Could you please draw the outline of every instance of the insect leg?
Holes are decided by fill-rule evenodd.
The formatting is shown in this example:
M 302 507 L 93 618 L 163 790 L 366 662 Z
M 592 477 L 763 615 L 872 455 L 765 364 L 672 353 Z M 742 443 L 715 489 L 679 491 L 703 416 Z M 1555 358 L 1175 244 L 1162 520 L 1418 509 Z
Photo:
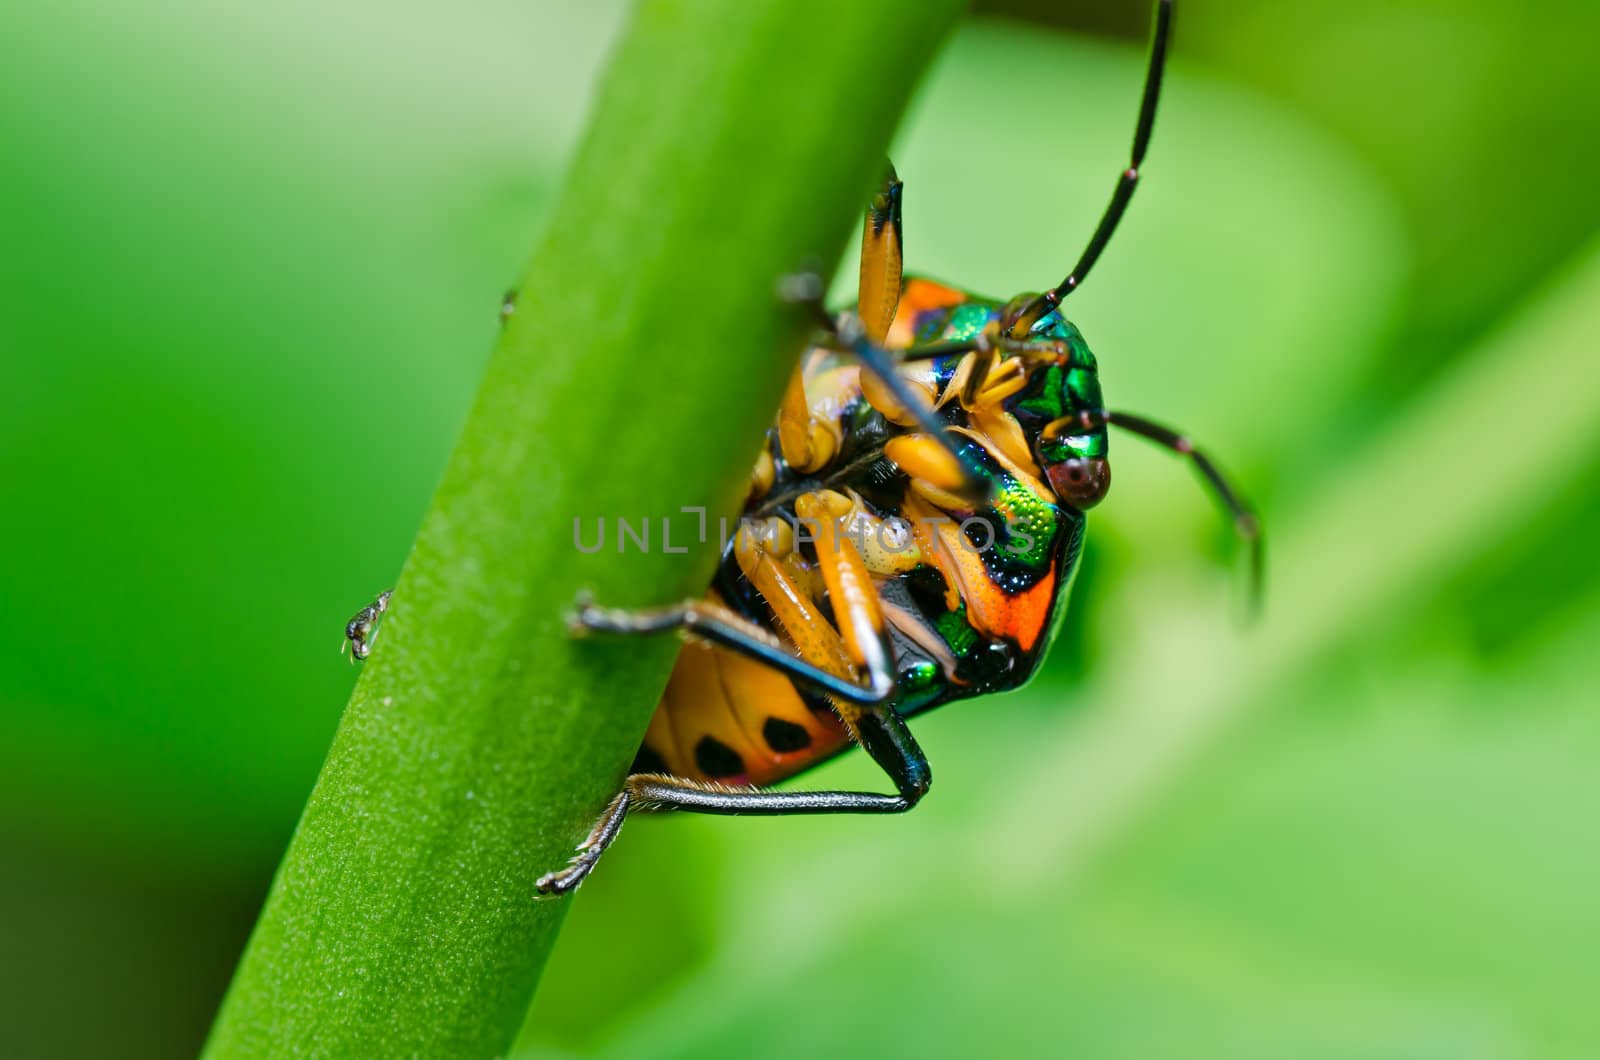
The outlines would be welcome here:
M 896 795 L 850 791 L 790 792 L 735 788 L 658 773 L 631 774 L 565 868 L 539 878 L 536 888 L 545 895 L 567 894 L 580 884 L 618 833 L 629 810 L 679 810 L 715 814 L 782 815 L 832 813 L 898 813 L 914 807 L 930 787 L 931 769 L 903 720 L 888 702 L 895 689 L 892 652 L 882 611 L 867 565 L 842 525 L 854 506 L 849 498 L 833 491 L 819 491 L 796 498 L 796 513 L 816 527 L 817 558 L 839 626 L 837 632 L 816 607 L 780 556 L 746 529 L 735 542 L 738 561 L 801 654 L 797 658 L 764 629 L 711 602 L 697 601 L 648 612 L 609 611 L 580 602 L 577 620 L 583 628 L 635 634 L 675 628 L 689 630 L 828 692 L 834 709 L 855 738 L 894 781 Z M 867 671 L 871 691 L 837 675 L 834 671 Z
M 752 788 L 734 788 L 661 774 L 635 774 L 628 777 L 621 792 L 611 800 L 567 867 L 544 875 L 535 884 L 543 895 L 565 895 L 578 887 L 619 832 L 628 812 L 681 810 L 708 814 L 773 816 L 845 813 L 900 813 L 911 809 L 928 792 L 932 773 L 924 755 L 901 717 L 889 706 L 861 710 L 850 728 L 860 743 L 893 780 L 897 794 L 850 791 L 787 792 Z
M 580 599 L 572 618 L 577 630 L 639 635 L 680 629 L 767 665 L 835 699 L 842 715 L 849 705 L 870 706 L 886 702 L 894 693 L 895 675 L 885 620 L 864 558 L 840 525 L 854 507 L 849 499 L 830 490 L 801 495 L 795 502 L 799 520 L 814 531 L 818 560 L 839 626 L 830 623 L 801 584 L 791 554 L 779 555 L 780 546 L 743 527 L 735 540 L 735 555 L 741 570 L 768 604 L 794 650 L 765 629 L 716 602 L 696 599 L 665 607 L 632 611 L 605 608 Z
M 1025 337 L 1035 324 L 1081 284 L 1109 242 L 1133 195 L 1150 139 L 1162 82 L 1175 0 L 1158 0 L 1149 63 L 1128 167 L 1120 174 L 1110 202 L 1080 259 L 1060 285 L 1032 299 L 1009 326 L 1009 334 L 1016 338 Z
M 810 308 L 839 351 L 853 355 L 863 369 L 863 392 L 872 404 L 892 420 L 913 423 L 935 437 L 966 481 L 968 492 L 980 497 L 987 494 L 989 484 L 982 469 L 968 460 L 932 405 L 931 400 L 898 371 L 897 355 L 871 339 L 861 318 L 850 312 L 833 315 L 828 312 L 822 300 L 822 282 L 813 273 L 786 278 L 781 290 L 788 300 Z
M 768 631 L 720 605 L 704 600 L 692 600 L 659 608 L 628 610 L 606 608 L 580 599 L 571 618 L 577 632 L 597 632 L 620 635 L 639 635 L 677 630 L 691 634 L 765 664 L 818 691 L 849 703 L 868 705 L 885 702 L 893 693 L 892 675 L 886 671 L 871 674 L 865 686 L 797 656 Z
M 1233 486 L 1207 455 L 1182 433 L 1135 415 L 1107 410 L 1087 411 L 1048 424 L 1044 430 L 1047 437 L 1059 434 L 1065 429 L 1092 431 L 1104 425 L 1119 427 L 1189 459 L 1229 513 L 1237 532 L 1248 548 L 1250 555 L 1250 598 L 1253 611 L 1258 607 L 1264 578 L 1264 544 L 1259 520 Z
M 867 208 L 862 241 L 858 293 L 858 313 L 869 340 L 879 344 L 885 339 L 898 307 L 902 276 L 901 184 L 890 163 L 883 184 Z M 779 411 L 778 426 L 779 447 L 787 464 L 806 474 L 824 467 L 837 450 L 840 440 L 836 426 L 818 420 L 812 413 L 804 388 L 803 365 L 796 365 Z
M 883 343 L 893 322 L 901 295 L 903 234 L 901 208 L 902 185 L 890 163 L 883 184 L 866 211 L 862 243 L 858 290 L 858 312 L 868 337 L 875 343 Z
M 804 475 L 824 468 L 838 450 L 840 439 L 837 424 L 826 422 L 814 415 L 804 387 L 804 367 L 802 363 L 795 366 L 779 409 L 777 424 L 779 450 L 788 466 Z
M 1068 367 L 1088 367 L 1084 362 L 1074 360 L 1075 356 L 1069 344 L 1059 341 L 1040 341 L 1036 339 L 1016 339 L 1003 334 L 994 336 L 985 333 L 970 339 L 933 342 L 896 351 L 900 361 L 930 360 L 982 351 L 986 348 L 994 352 L 1031 359 L 1057 361 Z

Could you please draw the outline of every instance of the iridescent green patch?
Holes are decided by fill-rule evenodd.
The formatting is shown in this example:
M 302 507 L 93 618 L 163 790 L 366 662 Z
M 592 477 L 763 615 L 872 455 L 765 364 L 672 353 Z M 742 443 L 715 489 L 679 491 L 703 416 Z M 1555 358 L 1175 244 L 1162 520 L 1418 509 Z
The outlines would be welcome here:
M 1051 313 L 1037 323 L 1030 334 L 1034 336 L 1067 343 L 1071 354 L 1073 364 L 1091 368 L 1096 367 L 1097 362 L 1081 332 L 1071 323 L 1057 313 Z
M 899 682 L 899 688 L 904 696 L 913 696 L 939 685 L 941 674 L 938 666 L 930 661 L 922 661 L 901 671 Z
M 1039 442 L 1039 455 L 1046 464 L 1053 464 L 1076 458 L 1092 458 L 1103 457 L 1108 453 L 1109 443 L 1107 432 L 1100 430 L 1089 434 L 1063 435 Z
M 952 341 L 957 341 L 975 338 L 994 320 L 997 314 L 995 307 L 983 303 L 969 302 L 953 308 L 944 330 L 944 339 Z
M 1047 569 L 1051 561 L 1056 531 L 1056 509 L 1021 482 L 1008 475 L 1003 480 L 992 509 L 996 526 L 995 548 L 1016 562 L 1037 569 Z
M 1101 408 L 1103 401 L 1097 372 L 1083 368 L 1072 368 L 1066 372 L 1065 391 L 1070 407 L 1074 410 Z
M 997 476 L 998 487 L 992 505 L 984 509 L 981 517 L 993 531 L 991 540 L 985 540 L 980 528 L 968 527 L 968 542 L 981 552 L 982 562 L 991 581 L 1006 594 L 1015 595 L 1032 587 L 1051 570 L 1058 533 L 1060 514 L 1056 506 L 1041 498 L 1031 489 L 1010 475 Z
M 1048 420 L 1058 419 L 1066 414 L 1063 385 L 1064 369 L 1058 365 L 1052 365 L 1045 372 L 1037 392 L 1016 402 L 1016 407 L 1020 410 L 1035 414 Z
M 1055 420 L 1076 411 L 1102 408 L 1102 399 L 1095 359 L 1077 329 L 1056 314 L 1045 318 L 1034 331 L 1034 336 L 1067 343 L 1071 352 L 1071 366 L 1052 365 L 1042 373 L 1038 385 L 1015 403 L 1015 408 L 1019 411 L 1039 416 L 1047 420 Z
M 934 621 L 936 631 L 958 658 L 966 657 L 972 653 L 978 643 L 978 636 L 967 620 L 965 603 L 953 610 L 938 616 Z

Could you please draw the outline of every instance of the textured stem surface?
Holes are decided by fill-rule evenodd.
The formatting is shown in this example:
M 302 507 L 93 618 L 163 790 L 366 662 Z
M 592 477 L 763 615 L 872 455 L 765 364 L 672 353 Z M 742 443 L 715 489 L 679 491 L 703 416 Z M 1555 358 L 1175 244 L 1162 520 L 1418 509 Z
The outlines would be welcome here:
M 626 770 L 674 657 L 676 641 L 570 640 L 562 617 L 580 588 L 624 606 L 698 595 L 714 564 L 717 514 L 735 512 L 752 457 L 807 329 L 806 316 L 776 303 L 775 280 L 805 262 L 835 262 L 881 168 L 884 150 L 913 83 L 960 12 L 961 0 L 644 0 L 610 63 L 586 137 L 405 570 L 375 651 L 357 687 L 208 1043 L 208 1055 L 495 1055 L 510 1047 L 557 931 L 566 903 L 534 900 L 533 880 L 564 862 Z M 648 550 L 617 551 L 619 518 L 648 528 Z M 709 508 L 710 545 L 695 543 L 701 522 L 681 507 Z M 605 546 L 592 554 L 575 547 L 575 519 L 589 548 L 603 519 Z

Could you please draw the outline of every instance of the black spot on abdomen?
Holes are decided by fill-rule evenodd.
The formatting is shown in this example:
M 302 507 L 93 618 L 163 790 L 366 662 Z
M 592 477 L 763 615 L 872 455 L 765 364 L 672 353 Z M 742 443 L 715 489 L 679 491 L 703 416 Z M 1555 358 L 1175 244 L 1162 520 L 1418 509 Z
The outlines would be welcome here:
M 741 757 L 737 752 L 714 737 L 708 735 L 701 738 L 694 748 L 694 755 L 697 767 L 704 775 L 715 778 L 734 777 L 744 774 L 746 770 Z
M 631 773 L 651 773 L 666 774 L 670 772 L 666 762 L 662 756 L 646 744 L 641 746 L 636 755 L 631 768 Z
M 763 737 L 773 752 L 786 753 L 804 750 L 811 745 L 811 735 L 804 727 L 777 717 L 768 717 L 763 726 Z

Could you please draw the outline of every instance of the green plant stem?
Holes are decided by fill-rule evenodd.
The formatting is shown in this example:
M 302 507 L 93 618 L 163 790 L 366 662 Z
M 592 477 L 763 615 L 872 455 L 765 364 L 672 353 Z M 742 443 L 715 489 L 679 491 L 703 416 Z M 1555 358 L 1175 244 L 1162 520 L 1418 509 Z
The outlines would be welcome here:
M 717 513 L 734 513 L 749 466 L 808 327 L 804 313 L 778 305 L 774 282 L 806 261 L 835 262 L 881 168 L 884 148 L 916 78 L 960 11 L 960 0 L 645 0 L 611 61 L 590 127 L 401 580 L 375 653 L 353 696 L 208 1043 L 208 1055 L 496 1055 L 512 1044 L 567 903 L 535 900 L 534 879 L 564 862 L 624 773 L 676 654 L 673 638 L 628 643 L 571 640 L 562 617 L 580 588 L 621 606 L 697 596 L 715 562 Z M 650 522 L 650 551 L 617 554 L 616 518 Z M 574 521 L 581 519 L 588 542 L 603 517 L 607 546 L 592 556 L 575 548 Z M 692 545 L 698 519 L 678 514 L 685 505 L 710 509 L 711 543 Z M 672 546 L 694 545 L 686 555 L 666 551 L 661 519 L 675 515 Z

